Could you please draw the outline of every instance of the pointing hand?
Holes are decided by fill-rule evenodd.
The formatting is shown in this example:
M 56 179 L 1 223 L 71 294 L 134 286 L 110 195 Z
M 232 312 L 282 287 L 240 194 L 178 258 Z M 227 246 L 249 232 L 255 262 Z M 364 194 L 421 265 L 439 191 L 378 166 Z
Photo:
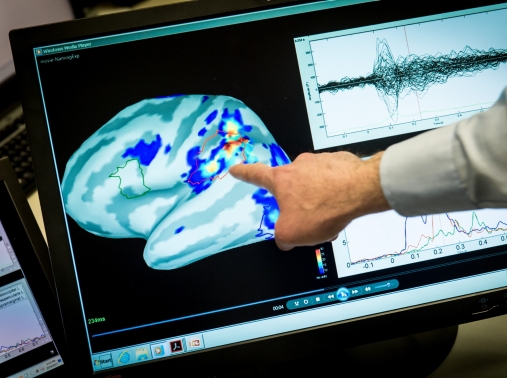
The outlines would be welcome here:
M 284 166 L 272 167 L 259 163 L 247 165 L 243 164 L 231 167 L 229 172 L 236 178 L 266 189 L 274 195 L 280 208 L 280 215 L 275 226 L 275 240 L 280 249 L 289 250 L 296 246 L 311 245 L 334 240 L 343 229 L 354 219 L 361 216 L 390 209 L 380 186 L 379 167 L 382 152 L 365 161 L 350 153 L 343 152 L 336 153 L 302 154 L 292 163 Z

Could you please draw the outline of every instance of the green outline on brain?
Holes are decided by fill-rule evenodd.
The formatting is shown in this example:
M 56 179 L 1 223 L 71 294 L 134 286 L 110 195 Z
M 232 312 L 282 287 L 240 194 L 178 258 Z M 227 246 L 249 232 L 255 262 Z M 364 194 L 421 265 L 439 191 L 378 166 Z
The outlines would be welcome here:
M 147 240 L 143 257 L 149 266 L 156 269 L 175 269 L 225 250 L 273 238 L 274 226 L 279 214 L 278 206 L 273 196 L 264 189 L 236 180 L 227 173 L 232 165 L 260 162 L 272 166 L 284 165 L 291 162 L 258 116 L 241 101 L 227 96 L 179 95 L 141 101 L 124 109 L 87 139 L 68 161 L 62 182 L 62 192 L 66 211 L 82 228 L 95 235 L 111 238 L 143 238 Z
M 124 166 L 117 168 L 116 172 L 112 173 L 109 177 L 115 177 L 119 179 L 119 183 L 118 188 L 123 196 L 128 199 L 132 199 L 146 195 L 152 189 L 145 185 L 144 173 L 138 158 L 134 159 L 131 159 L 126 162 Z

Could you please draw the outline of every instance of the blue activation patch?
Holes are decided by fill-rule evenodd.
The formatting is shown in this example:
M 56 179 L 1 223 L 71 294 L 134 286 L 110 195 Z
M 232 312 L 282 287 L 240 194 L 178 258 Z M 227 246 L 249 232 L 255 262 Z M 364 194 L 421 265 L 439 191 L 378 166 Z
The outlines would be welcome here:
M 282 165 L 289 164 L 290 160 L 289 159 L 285 153 L 276 143 L 273 143 L 269 145 L 269 149 L 271 153 L 271 157 L 270 162 L 272 167 L 280 166 Z
M 208 125 L 217 117 L 218 111 L 219 110 L 214 110 L 213 112 L 209 114 L 205 120 L 206 124 Z
M 136 159 L 138 159 L 141 164 L 145 166 L 149 166 L 156 156 L 162 145 L 162 141 L 160 135 L 158 134 L 155 140 L 148 144 L 145 140 L 141 140 L 132 148 L 128 148 L 122 156 L 122 158 L 126 158 L 130 157 Z
M 252 195 L 252 199 L 256 202 L 255 203 L 263 206 L 263 215 L 260 221 L 260 223 L 256 237 L 265 237 L 265 239 L 272 239 L 274 236 L 274 232 L 275 224 L 279 216 L 280 212 L 279 207 L 274 196 L 272 196 L 266 189 L 260 188 Z

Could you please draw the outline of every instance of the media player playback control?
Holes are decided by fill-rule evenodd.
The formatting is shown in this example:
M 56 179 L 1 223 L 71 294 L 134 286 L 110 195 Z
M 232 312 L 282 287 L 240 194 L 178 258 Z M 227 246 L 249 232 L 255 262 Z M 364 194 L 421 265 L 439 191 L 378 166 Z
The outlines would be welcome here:
M 386 281 L 349 288 L 342 287 L 334 291 L 306 297 L 288 300 L 286 307 L 290 310 L 294 310 L 305 307 L 322 304 L 326 304 L 330 302 L 344 302 L 351 298 L 361 296 L 377 294 L 377 293 L 395 289 L 399 287 L 399 280 L 393 279 Z

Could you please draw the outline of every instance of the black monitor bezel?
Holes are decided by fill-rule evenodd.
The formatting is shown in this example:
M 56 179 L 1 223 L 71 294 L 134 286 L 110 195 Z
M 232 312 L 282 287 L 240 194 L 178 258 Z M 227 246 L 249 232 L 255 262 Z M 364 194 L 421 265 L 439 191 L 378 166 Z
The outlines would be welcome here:
M 32 51 L 33 47 L 104 35 L 118 31 L 126 31 L 246 12 L 259 6 L 259 1 L 221 1 L 212 2 L 191 2 L 133 12 L 19 30 L 11 32 L 11 41 L 30 140 L 38 142 L 32 144 L 32 152 L 46 228 L 55 270 L 55 276 L 66 332 L 74 345 L 71 352 L 73 361 L 80 371 L 92 374 L 76 279 L 66 230 L 62 202 L 58 189 L 57 178 L 45 120 L 35 64 Z M 259 341 L 236 344 L 232 347 L 225 347 L 153 364 L 145 364 L 111 372 L 121 372 L 123 376 L 134 376 L 166 368 L 175 369 L 191 368 L 192 372 L 205 374 L 218 371 L 237 370 L 258 364 L 264 364 L 293 359 L 302 353 L 298 345 L 310 338 L 323 349 L 336 348 L 357 345 L 480 319 L 505 313 L 504 309 L 473 316 L 469 310 L 476 295 L 365 318 L 287 335 L 269 337 Z M 412 18 L 499 3 L 502 1 L 447 2 L 438 4 L 430 3 L 421 4 L 415 9 L 411 3 L 384 1 L 343 7 L 343 16 L 336 24 L 343 29 Z M 385 149 L 381 141 L 372 148 Z
M 0 207 L 2 211 L 0 217 L 19 262 L 25 278 L 28 283 L 53 339 L 64 362 L 65 365 L 43 375 L 49 377 L 63 377 L 71 371 L 70 359 L 68 357 L 67 347 L 55 290 L 50 259 L 46 243 L 15 174 L 8 158 L 2 158 L 0 162 L 0 185 L 5 187 L 8 195 L 0 197 Z M 0 364 L 0 374 L 5 373 Z M 21 370 L 29 368 L 32 366 L 24 366 Z M 18 356 L 24 360 L 23 356 Z

